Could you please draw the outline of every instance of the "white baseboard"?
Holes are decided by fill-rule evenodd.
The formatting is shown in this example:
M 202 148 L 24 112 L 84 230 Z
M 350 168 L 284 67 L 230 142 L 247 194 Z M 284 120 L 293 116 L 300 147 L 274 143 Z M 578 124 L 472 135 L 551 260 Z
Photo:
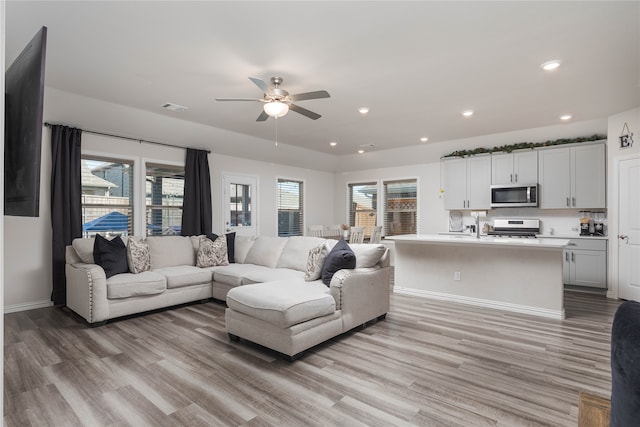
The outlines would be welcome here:
M 35 301 L 33 302 L 8 305 L 4 307 L 4 314 L 10 313 L 42 308 L 49 307 L 53 306 L 53 302 L 49 300 L 45 301 Z
M 442 293 L 417 289 L 394 286 L 394 292 L 403 295 L 414 296 L 448 301 L 477 306 L 534 315 L 562 320 L 565 319 L 565 312 L 564 308 L 560 311 L 521 305 L 517 304 L 495 301 Z

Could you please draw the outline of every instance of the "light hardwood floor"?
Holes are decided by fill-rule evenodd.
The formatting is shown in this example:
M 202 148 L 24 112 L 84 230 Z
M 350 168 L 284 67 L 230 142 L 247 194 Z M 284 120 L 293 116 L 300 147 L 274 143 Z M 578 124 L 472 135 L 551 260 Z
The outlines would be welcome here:
M 224 326 L 224 306 L 216 303 L 197 304 L 113 322 L 95 329 L 88 328 L 66 309 L 48 308 L 5 315 L 4 418 L 5 426 L 283 426 L 330 425 L 349 426 L 419 425 L 424 426 L 577 426 L 580 391 L 608 398 L 610 391 L 610 326 L 618 303 L 600 296 L 566 292 L 566 320 L 559 321 L 445 302 L 394 295 L 387 319 L 345 334 L 312 350 L 292 364 L 268 351 L 246 342 L 229 342 Z

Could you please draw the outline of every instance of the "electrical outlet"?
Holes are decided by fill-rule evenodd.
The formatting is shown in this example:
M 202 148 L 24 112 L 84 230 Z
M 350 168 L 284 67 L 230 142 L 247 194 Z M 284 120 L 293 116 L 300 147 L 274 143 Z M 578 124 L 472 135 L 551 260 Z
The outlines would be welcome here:
M 460 281 L 461 279 L 461 272 L 454 272 L 454 280 L 456 281 Z

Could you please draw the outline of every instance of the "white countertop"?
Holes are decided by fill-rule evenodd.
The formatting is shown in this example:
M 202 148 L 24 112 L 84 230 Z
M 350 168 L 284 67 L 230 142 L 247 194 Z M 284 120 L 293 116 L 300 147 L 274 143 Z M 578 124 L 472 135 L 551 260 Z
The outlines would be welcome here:
M 558 237 L 549 238 L 545 237 L 541 238 L 510 238 L 482 235 L 478 239 L 474 235 L 462 234 L 412 235 L 405 235 L 387 236 L 386 239 L 398 242 L 435 244 L 460 244 L 469 245 L 492 246 L 527 247 L 528 248 L 553 248 L 560 249 L 564 247 L 569 243 L 569 239 L 556 238 Z

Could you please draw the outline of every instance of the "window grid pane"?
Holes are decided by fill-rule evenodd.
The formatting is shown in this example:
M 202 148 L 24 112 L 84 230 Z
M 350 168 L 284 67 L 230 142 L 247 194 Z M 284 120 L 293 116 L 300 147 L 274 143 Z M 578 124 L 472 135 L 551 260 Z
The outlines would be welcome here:
M 81 164 L 82 206 L 82 221 L 83 237 L 91 237 L 100 234 L 109 236 L 133 234 L 133 181 L 132 177 L 133 163 L 116 159 L 82 156 Z
M 377 224 L 377 182 L 371 182 L 367 183 L 349 184 L 349 226 L 365 227 L 365 236 L 370 236 L 371 232 L 371 228 Z
M 302 236 L 304 227 L 303 224 L 304 220 L 303 207 L 303 182 L 283 179 L 278 179 L 277 186 L 278 231 L 278 235 L 283 237 L 290 236 Z
M 146 163 L 146 230 L 147 236 L 154 235 L 179 235 L 181 231 L 182 212 L 184 193 L 184 167 Z
M 384 232 L 385 236 L 389 236 L 403 234 L 417 234 L 417 180 L 399 180 L 383 182 L 385 202 L 385 211 Z

